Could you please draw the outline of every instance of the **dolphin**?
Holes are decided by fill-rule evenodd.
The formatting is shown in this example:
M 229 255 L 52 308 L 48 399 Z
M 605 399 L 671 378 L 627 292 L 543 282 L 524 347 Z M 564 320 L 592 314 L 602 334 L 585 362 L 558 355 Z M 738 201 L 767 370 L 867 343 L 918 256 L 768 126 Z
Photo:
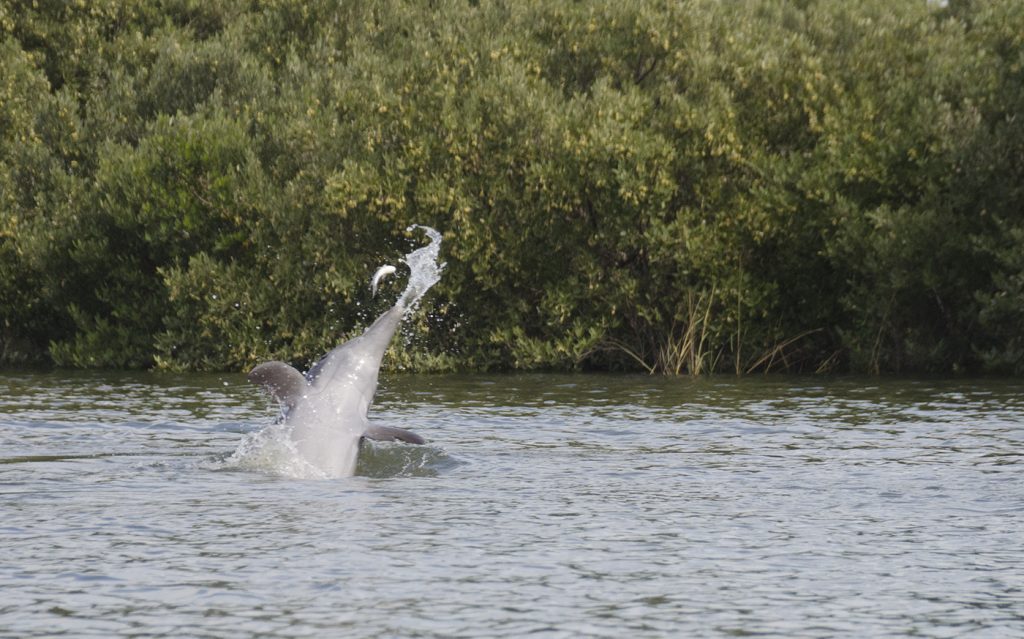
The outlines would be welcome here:
M 440 272 L 444 265 L 437 262 L 441 236 L 435 229 L 420 226 L 431 240 L 429 244 L 410 253 L 403 260 L 411 270 L 406 289 L 391 308 L 379 316 L 363 334 L 339 345 L 326 354 L 304 374 L 288 364 L 280 361 L 265 362 L 255 367 L 247 376 L 250 381 L 259 385 L 281 404 L 283 422 L 294 451 L 320 474 L 326 477 L 346 477 L 354 474 L 361 440 L 365 438 L 384 441 L 401 441 L 416 444 L 425 443 L 423 438 L 405 429 L 369 424 L 368 413 L 377 387 L 379 370 L 383 356 L 404 316 L 440 278 Z M 382 267 L 373 278 L 374 290 L 381 277 Z

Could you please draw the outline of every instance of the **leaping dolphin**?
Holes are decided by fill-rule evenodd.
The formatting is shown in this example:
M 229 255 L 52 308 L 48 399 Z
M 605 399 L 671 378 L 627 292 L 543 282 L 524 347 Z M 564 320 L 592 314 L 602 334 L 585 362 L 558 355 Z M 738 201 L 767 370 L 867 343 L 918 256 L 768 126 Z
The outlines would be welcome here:
M 394 306 L 379 316 L 363 334 L 336 347 L 321 358 L 305 375 L 284 362 L 272 361 L 258 365 L 248 375 L 248 379 L 261 386 L 281 404 L 284 423 L 295 452 L 325 477 L 345 477 L 354 475 L 360 442 L 363 437 L 387 441 L 397 440 L 417 444 L 425 443 L 423 438 L 409 431 L 394 427 L 370 425 L 367 415 L 378 383 L 378 374 L 383 356 L 405 313 L 414 306 L 430 287 L 438 281 L 443 265 L 437 264 L 441 235 L 433 229 L 420 226 L 432 241 L 404 257 L 404 261 L 410 268 L 409 282 Z M 375 276 L 373 283 L 376 290 L 383 266 Z

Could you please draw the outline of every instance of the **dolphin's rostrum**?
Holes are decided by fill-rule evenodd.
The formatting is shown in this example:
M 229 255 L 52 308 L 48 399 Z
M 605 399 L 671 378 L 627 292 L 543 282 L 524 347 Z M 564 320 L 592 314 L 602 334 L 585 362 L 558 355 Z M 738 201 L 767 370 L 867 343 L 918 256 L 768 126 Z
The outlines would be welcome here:
M 397 440 L 417 444 L 425 443 L 420 436 L 400 428 L 368 424 L 368 412 L 377 386 L 379 368 L 384 354 L 405 313 L 414 306 L 430 287 L 439 280 L 442 267 L 438 262 L 441 235 L 433 229 L 421 226 L 432 242 L 404 257 L 410 269 L 409 283 L 395 305 L 384 313 L 361 335 L 338 346 L 321 358 L 305 375 L 284 362 L 272 361 L 258 365 L 248 375 L 249 380 L 260 385 L 281 404 L 284 423 L 295 452 L 321 475 L 327 477 L 350 476 L 354 474 L 361 437 L 389 441 Z

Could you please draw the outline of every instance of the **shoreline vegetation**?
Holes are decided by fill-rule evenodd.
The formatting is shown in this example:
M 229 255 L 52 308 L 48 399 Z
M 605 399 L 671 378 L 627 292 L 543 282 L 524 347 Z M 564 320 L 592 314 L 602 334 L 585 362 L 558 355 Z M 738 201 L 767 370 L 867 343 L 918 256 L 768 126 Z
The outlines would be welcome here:
M 406 227 L 422 223 L 443 231 L 444 275 L 390 352 L 385 366 L 405 370 L 615 370 L 697 375 L 715 372 L 1024 373 L 1024 4 L 1018 0 L 909 2 L 883 0 L 485 1 L 166 0 L 158 2 L 0 2 L 0 365 L 207 371 L 245 370 L 262 360 L 281 359 L 300 366 L 368 325 L 405 280 L 392 277 L 373 298 L 367 283 L 375 270 L 424 240 Z

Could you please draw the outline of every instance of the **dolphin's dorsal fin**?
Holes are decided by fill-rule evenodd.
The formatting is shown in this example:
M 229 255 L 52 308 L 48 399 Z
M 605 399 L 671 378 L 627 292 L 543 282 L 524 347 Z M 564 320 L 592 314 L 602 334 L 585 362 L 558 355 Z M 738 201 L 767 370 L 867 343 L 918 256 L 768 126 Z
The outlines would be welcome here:
M 249 381 L 259 385 L 277 400 L 288 406 L 294 405 L 308 390 L 305 378 L 300 372 L 293 367 L 283 362 L 277 361 L 270 361 L 257 366 L 246 376 Z
M 365 437 L 378 441 L 392 441 L 397 440 L 414 444 L 424 444 L 425 440 L 421 437 L 410 431 L 395 427 L 374 425 L 370 425 L 364 434 Z

